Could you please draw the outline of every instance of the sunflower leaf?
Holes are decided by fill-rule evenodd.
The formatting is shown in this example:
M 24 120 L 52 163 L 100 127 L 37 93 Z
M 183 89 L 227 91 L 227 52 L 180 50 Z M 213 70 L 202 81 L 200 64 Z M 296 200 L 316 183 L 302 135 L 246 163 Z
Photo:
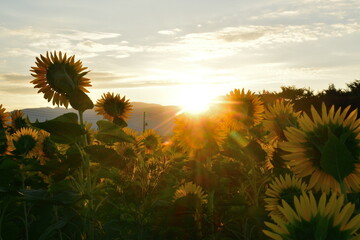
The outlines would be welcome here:
M 89 96 L 79 89 L 75 89 L 71 94 L 69 100 L 70 104 L 72 107 L 80 112 L 83 112 L 88 109 L 92 109 L 94 106 L 93 101 L 88 97 Z
M 74 143 L 78 137 L 84 134 L 84 131 L 78 123 L 78 118 L 77 114 L 73 113 L 67 113 L 51 120 L 48 120 L 44 122 L 37 122 L 33 123 L 33 126 L 44 130 L 50 133 L 50 136 L 53 141 L 57 143 L 67 144 Z
M 95 138 L 100 141 L 107 144 L 111 145 L 115 143 L 116 142 L 133 142 L 133 139 L 123 131 L 121 127 L 111 122 L 104 120 L 100 120 L 96 122 L 99 128 L 98 134 L 95 135 Z
M 339 183 L 355 169 L 354 162 L 355 164 L 354 158 L 349 151 L 346 145 L 337 137 L 329 130 L 328 133 L 328 140 L 325 144 L 322 151 L 322 155 L 320 161 L 320 165 L 323 170 L 327 173 L 334 177 Z
M 93 161 L 98 162 L 106 166 L 120 167 L 118 168 L 124 167 L 125 163 L 122 158 L 114 149 L 108 148 L 102 145 L 94 145 L 90 146 L 85 147 L 86 154 L 87 152 L 91 157 Z

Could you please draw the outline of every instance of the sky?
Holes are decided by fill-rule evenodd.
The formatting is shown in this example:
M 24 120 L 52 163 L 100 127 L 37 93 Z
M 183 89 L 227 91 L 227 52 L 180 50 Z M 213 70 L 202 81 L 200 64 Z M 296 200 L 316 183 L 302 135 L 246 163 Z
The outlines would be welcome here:
M 33 107 L 53 107 L 37 91 L 30 82 L 33 78 L 30 74 L 30 68 L 35 65 L 36 58 L 47 51 L 61 51 L 80 59 L 90 71 L 89 76 L 93 86 L 89 88 L 90 96 L 94 103 L 106 92 L 118 93 L 132 101 L 154 103 L 165 105 L 176 105 L 195 96 L 198 91 L 198 97 L 224 95 L 235 88 L 250 90 L 256 92 L 264 90 L 279 91 L 281 86 L 309 87 L 316 91 L 326 89 L 332 82 L 338 88 L 346 88 L 346 84 L 360 78 L 360 0 L 184 0 L 103 0 L 99 1 L 67 0 L 58 1 L 44 0 L 0 0 L 0 103 L 9 110 Z

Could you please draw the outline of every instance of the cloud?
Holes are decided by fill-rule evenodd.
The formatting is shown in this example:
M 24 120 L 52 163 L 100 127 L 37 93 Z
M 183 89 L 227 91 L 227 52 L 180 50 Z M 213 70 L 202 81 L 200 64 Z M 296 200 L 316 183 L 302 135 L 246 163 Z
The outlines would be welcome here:
M 177 34 L 177 33 L 182 31 L 182 30 L 178 28 L 175 28 L 171 30 L 162 30 L 158 31 L 158 34 L 165 35 L 173 35 Z
M 280 46 L 285 43 L 299 43 L 309 41 L 314 41 L 325 38 L 335 37 L 339 37 L 356 32 L 360 32 L 360 23 L 336 24 L 330 24 L 318 23 L 320 24 L 298 25 L 275 25 L 271 26 L 257 25 L 251 25 L 235 27 L 227 27 L 214 32 L 192 33 L 179 37 L 177 42 L 159 46 L 149 49 L 149 51 L 172 53 L 182 57 L 178 58 L 185 61 L 196 61 L 231 56 L 238 54 L 247 49 L 260 49 L 268 46 L 275 47 Z
M 24 75 L 16 73 L 3 73 L 5 74 L 0 74 L 0 80 L 5 81 L 12 84 L 21 84 L 28 83 L 32 80 L 32 76 L 30 74 L 28 75 Z
M 60 37 L 65 38 L 72 40 L 87 40 L 85 39 L 92 40 L 98 40 L 112 38 L 116 38 L 122 35 L 118 33 L 102 32 L 86 32 L 74 30 L 64 30 L 64 32 L 56 35 Z

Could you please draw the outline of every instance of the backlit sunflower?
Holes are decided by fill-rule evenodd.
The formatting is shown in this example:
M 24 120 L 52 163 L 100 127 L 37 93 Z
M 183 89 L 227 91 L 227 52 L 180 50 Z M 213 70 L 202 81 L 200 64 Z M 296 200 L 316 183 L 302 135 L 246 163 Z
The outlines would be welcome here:
M 339 198 L 335 192 L 328 200 L 324 192 L 317 203 L 316 199 L 311 192 L 298 197 L 293 198 L 295 207 L 291 207 L 286 201 L 282 200 L 282 205 L 278 210 L 284 215 L 285 219 L 278 216 L 271 216 L 275 223 L 265 222 L 265 225 L 271 230 L 263 230 L 264 233 L 272 239 L 278 240 L 289 239 L 295 240 L 310 239 L 334 239 L 338 240 L 359 239 L 355 234 L 360 227 L 360 214 L 353 216 L 355 208 L 355 204 L 350 203 L 344 204 L 344 195 L 339 196 Z
M 187 150 L 191 151 L 198 150 L 206 148 L 212 148 L 212 150 L 216 150 L 225 136 L 225 134 L 218 121 L 208 116 L 204 115 L 181 114 L 175 118 L 175 125 L 173 130 L 174 134 L 174 140 L 179 142 L 180 146 Z
M 74 90 L 78 89 L 84 92 L 89 92 L 85 88 L 91 86 L 90 79 L 84 77 L 89 71 L 83 71 L 88 68 L 83 66 L 81 60 L 75 61 L 75 55 L 68 58 L 65 53 L 64 56 L 61 51 L 57 54 L 55 50 L 54 53 L 50 52 L 50 57 L 47 51 L 46 56 L 40 55 L 40 57 L 36 57 L 36 67 L 31 67 L 32 76 L 36 78 L 30 82 L 35 85 L 34 88 L 40 88 L 38 92 L 44 93 L 44 97 L 49 102 L 52 100 L 53 105 L 64 105 L 67 109 L 70 95 Z
M 119 94 L 114 95 L 114 93 L 109 93 L 103 94 L 101 99 L 97 100 L 97 102 L 95 106 L 95 111 L 96 111 L 98 115 L 103 115 L 103 117 L 111 121 L 113 121 L 117 119 L 121 119 L 126 120 L 128 117 L 129 112 L 132 110 L 132 106 L 129 101 L 125 99 L 125 95 L 122 99 Z
M 139 142 L 142 147 L 148 152 L 152 152 L 159 148 L 161 145 L 162 141 L 160 136 L 156 131 L 152 129 L 148 129 L 139 136 L 137 142 Z
M 265 205 L 265 209 L 270 212 L 269 215 L 280 215 L 281 217 L 281 213 L 278 209 L 278 206 L 280 206 L 282 200 L 286 201 L 291 207 L 294 207 L 294 196 L 298 197 L 307 190 L 307 185 L 300 179 L 290 175 L 286 174 L 285 177 L 281 176 L 278 178 L 277 176 L 269 185 L 269 187 L 266 191 L 265 195 L 268 197 L 264 199 L 266 203 Z
M 265 111 L 263 124 L 265 129 L 269 131 L 269 136 L 271 140 L 275 138 L 281 141 L 286 140 L 284 133 L 284 130 L 288 127 L 298 127 L 298 118 L 301 112 L 294 112 L 293 108 L 293 104 L 287 103 L 286 105 L 283 100 L 277 100 L 274 104 L 267 107 Z
M 10 115 L 8 112 L 4 112 L 6 111 L 5 107 L 4 109 L 1 103 L 0 105 L 0 129 L 6 129 L 9 125 L 10 119 Z
M 40 164 L 42 165 L 51 158 L 53 157 L 55 152 L 57 152 L 57 147 L 54 142 L 50 139 L 50 134 L 47 132 L 43 130 L 40 130 L 38 133 L 38 141 L 41 142 L 41 151 L 42 155 L 40 156 L 39 154 Z
M 207 203 L 207 196 L 201 187 L 191 182 L 188 182 L 184 184 L 177 189 L 173 197 L 173 201 L 175 201 L 178 199 L 190 196 L 194 196 L 200 200 L 202 204 L 203 203 Z
M 37 130 L 29 128 L 21 128 L 21 129 L 15 132 L 12 136 L 12 146 L 13 152 L 17 155 L 24 156 L 22 157 L 28 158 L 37 157 L 42 155 L 43 153 L 42 148 L 42 144 L 43 138 L 39 137 L 39 133 Z
M 225 109 L 225 119 L 228 125 L 231 129 L 240 130 L 246 128 L 252 127 L 260 123 L 263 117 L 264 107 L 262 102 L 259 97 L 250 91 L 245 92 L 245 90 L 235 89 L 226 95 L 224 100 L 225 104 L 224 111 Z
M 289 165 L 292 171 L 299 177 L 311 176 L 309 182 L 309 188 L 314 188 L 317 190 L 328 191 L 332 190 L 340 192 L 341 188 L 339 183 L 343 182 L 347 191 L 360 191 L 360 119 L 357 119 L 357 109 L 348 114 L 349 106 L 342 112 L 340 107 L 335 113 L 334 106 L 328 111 L 323 103 L 321 117 L 314 107 L 311 108 L 312 116 L 311 120 L 306 113 L 299 120 L 299 129 L 291 127 L 284 131 L 287 141 L 279 143 L 280 148 L 290 153 L 283 156 Z
M 24 116 L 23 112 L 20 110 L 16 110 L 11 113 L 11 125 L 14 131 L 15 131 L 27 126 Z

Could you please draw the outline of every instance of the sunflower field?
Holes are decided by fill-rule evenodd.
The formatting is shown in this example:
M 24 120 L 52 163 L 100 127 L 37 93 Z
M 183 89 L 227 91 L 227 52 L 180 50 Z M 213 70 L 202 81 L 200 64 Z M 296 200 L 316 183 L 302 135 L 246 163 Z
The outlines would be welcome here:
M 85 239 L 122 240 L 153 240 L 157 239 L 190 240 L 272 239 L 279 240 L 331 240 L 360 239 L 360 119 L 357 115 L 357 108 L 329 106 L 324 103 L 315 105 L 306 110 L 295 110 L 294 103 L 285 98 L 268 101 L 265 97 L 243 89 L 235 89 L 224 96 L 207 113 L 195 115 L 183 113 L 176 117 L 172 136 L 166 140 L 152 129 L 139 133 L 127 127 L 127 120 L 132 108 L 130 101 L 117 93 L 106 93 L 94 104 L 87 94 L 92 82 L 86 76 L 88 71 L 81 61 L 60 52 L 49 52 L 36 58 L 36 66 L 31 68 L 33 78 L 31 82 L 48 101 L 58 106 L 73 107 L 78 113 L 67 113 L 51 120 L 31 122 L 21 111 L 9 112 L 0 104 L 0 239 L 51 240 Z M 96 130 L 83 119 L 83 113 L 92 108 L 105 119 L 97 122 Z

